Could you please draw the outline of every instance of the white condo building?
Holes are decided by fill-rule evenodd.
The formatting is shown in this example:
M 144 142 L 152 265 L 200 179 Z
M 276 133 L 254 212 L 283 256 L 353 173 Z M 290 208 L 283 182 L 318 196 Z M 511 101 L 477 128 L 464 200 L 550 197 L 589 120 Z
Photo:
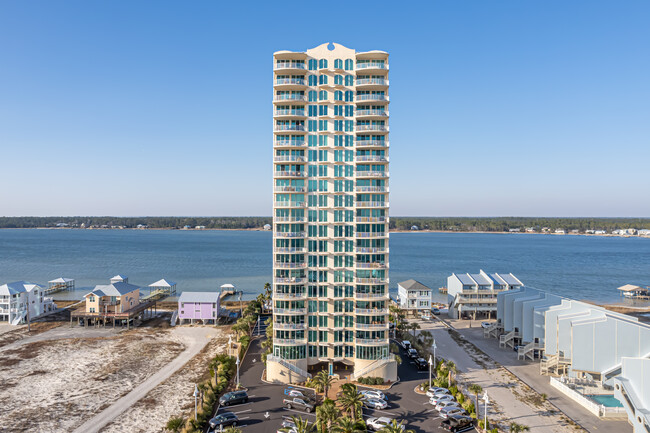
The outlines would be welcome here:
M 330 373 L 351 374 L 354 378 L 364 376 L 381 376 L 392 381 L 396 379 L 396 364 L 389 352 L 388 327 L 389 210 L 388 131 L 389 110 L 388 53 L 381 51 L 358 52 L 338 44 L 324 44 L 304 52 L 278 51 L 273 55 L 273 274 L 273 352 L 267 362 L 267 378 L 274 381 L 289 382 L 301 381 L 317 370 L 328 369 Z
M 512 274 L 501 274 L 495 273 L 489 274 L 481 269 L 478 274 L 453 274 L 449 276 L 447 284 L 448 294 L 449 316 L 453 318 L 489 318 L 497 314 L 497 295 L 502 292 L 520 288 L 524 284 Z
M 51 297 L 44 297 L 45 289 L 40 285 L 24 281 L 16 282 L 0 285 L 0 322 L 7 322 L 13 325 L 23 324 L 30 320 L 47 312 L 53 311 L 56 307 Z

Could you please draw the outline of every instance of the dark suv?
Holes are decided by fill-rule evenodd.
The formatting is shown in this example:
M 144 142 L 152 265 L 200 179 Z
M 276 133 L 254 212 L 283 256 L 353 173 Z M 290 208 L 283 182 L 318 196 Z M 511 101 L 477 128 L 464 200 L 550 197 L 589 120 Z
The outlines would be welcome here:
M 229 392 L 220 397 L 219 401 L 220 405 L 225 406 L 229 406 L 231 405 L 244 403 L 248 402 L 248 396 L 246 391 L 236 391 L 232 392 Z
M 442 428 L 451 432 L 463 432 L 471 430 L 474 428 L 474 422 L 472 418 L 468 416 L 460 415 L 453 415 L 446 419 L 441 422 Z
M 428 363 L 424 358 L 420 357 L 416 359 L 415 358 L 414 362 L 418 369 L 419 370 L 424 370 L 428 368 Z
M 215 430 L 223 426 L 223 427 L 232 426 L 236 426 L 238 421 L 238 417 L 232 412 L 225 412 L 214 417 L 214 418 L 210 419 L 209 424 L 211 428 Z

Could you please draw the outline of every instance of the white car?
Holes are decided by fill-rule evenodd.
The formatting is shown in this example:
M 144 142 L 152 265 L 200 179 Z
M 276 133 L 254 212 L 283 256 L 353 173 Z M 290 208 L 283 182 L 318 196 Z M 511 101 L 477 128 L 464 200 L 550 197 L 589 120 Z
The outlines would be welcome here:
M 458 415 L 467 415 L 466 411 L 460 407 L 453 406 L 449 406 L 444 408 L 443 408 L 438 412 L 440 412 L 440 416 L 444 419 L 448 418 L 449 416 Z
M 361 390 L 363 391 L 359 391 L 359 394 L 369 399 L 374 398 L 374 399 L 387 400 L 387 398 L 383 392 L 375 390 Z
M 436 387 L 432 387 L 427 390 L 426 394 L 428 397 L 432 397 L 437 394 L 450 394 L 449 390 L 445 388 Z
M 402 345 L 403 349 L 407 350 L 411 348 L 411 344 L 410 341 L 406 340 L 404 340 L 401 343 L 401 347 Z
M 386 417 L 374 417 L 366 419 L 366 423 L 370 430 L 378 431 L 392 423 L 393 419 Z M 401 430 L 404 430 L 406 428 L 402 425 L 400 425 Z
M 445 395 L 436 395 L 430 398 L 429 402 L 433 405 L 437 405 L 439 403 L 443 401 L 455 401 L 454 397 L 448 394 L 443 394 Z
M 492 322 L 482 322 L 481 325 L 483 328 L 487 328 L 491 326 L 492 324 Z
M 307 396 L 300 391 L 298 390 L 290 390 L 285 393 L 287 396 L 292 398 L 295 397 L 306 399 L 308 399 L 308 396 Z
M 440 402 L 435 405 L 435 409 L 439 411 L 443 409 L 443 408 L 452 407 L 461 407 L 459 403 L 456 401 L 443 401 L 441 402 Z
M 374 398 L 369 398 L 365 400 L 364 401 L 364 405 L 369 408 L 378 409 L 383 409 L 387 408 L 388 405 L 387 405 L 386 401 Z

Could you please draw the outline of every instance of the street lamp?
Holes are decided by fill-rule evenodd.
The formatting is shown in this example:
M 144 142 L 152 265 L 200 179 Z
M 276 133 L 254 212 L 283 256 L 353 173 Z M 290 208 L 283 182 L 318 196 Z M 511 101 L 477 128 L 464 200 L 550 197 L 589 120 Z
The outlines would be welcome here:
M 433 359 L 434 369 L 436 368 L 436 351 L 437 347 L 435 339 L 434 339 L 432 347 L 433 347 L 433 351 L 434 351 L 433 355 Z
M 232 348 L 232 335 L 229 335 L 228 346 L 228 355 L 231 356 Z
M 200 394 L 197 386 L 195 383 L 195 390 L 193 394 L 195 399 L 195 422 L 197 419 L 197 401 Z
M 237 368 L 237 388 L 238 390 L 240 386 L 240 382 L 239 367 L 240 363 L 239 354 L 237 354 L 236 364 Z
M 432 367 L 433 363 L 432 356 L 430 355 L 428 363 L 429 365 L 429 379 L 428 388 L 432 387 L 431 386 L 432 374 Z M 427 390 L 428 392 L 428 389 Z
M 488 391 L 485 391 L 483 397 L 485 409 L 484 424 L 484 428 L 486 431 L 488 427 L 487 422 L 487 410 L 489 402 L 489 398 L 487 392 Z

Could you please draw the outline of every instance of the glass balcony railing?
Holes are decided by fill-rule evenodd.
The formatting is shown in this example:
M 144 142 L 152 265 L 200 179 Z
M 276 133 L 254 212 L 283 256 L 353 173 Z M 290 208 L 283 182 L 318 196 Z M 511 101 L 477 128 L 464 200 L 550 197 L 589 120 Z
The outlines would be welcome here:
M 355 250 L 356 253 L 385 253 L 389 251 L 389 247 L 356 247 Z
M 295 69 L 306 70 L 306 67 L 304 62 L 285 61 L 277 61 L 274 67 L 275 70 L 284 69 Z
M 355 293 L 354 298 L 359 299 L 378 299 L 385 298 L 389 295 L 386 293 L 364 293 L 359 292 Z
M 285 155 L 281 155 L 283 156 L 274 156 L 274 162 L 305 162 L 306 158 L 303 156 Z
M 357 86 L 366 85 L 373 85 L 388 86 L 389 84 L 388 80 L 381 78 L 367 78 L 365 79 L 358 79 L 356 80 L 356 84 Z
M 357 207 L 367 207 L 380 208 L 389 207 L 389 203 L 388 202 L 376 201 L 357 201 L 356 204 Z
M 290 216 L 286 216 L 278 217 L 277 216 L 273 219 L 277 222 L 302 222 L 307 221 L 305 217 Z
M 363 263 L 357 262 L 356 264 L 355 262 L 355 267 L 361 269 L 385 269 L 388 267 L 386 263 Z
M 376 69 L 381 69 L 385 70 L 389 69 L 387 64 L 384 62 L 364 62 L 362 63 L 358 62 L 355 66 L 355 70 Z
M 357 177 L 388 177 L 390 173 L 383 171 L 357 171 L 356 174 Z
M 279 110 L 275 110 L 274 115 L 277 116 L 298 116 L 303 117 L 305 116 L 305 112 L 304 110 L 292 109 L 277 109 Z
M 304 177 L 307 173 L 303 171 L 275 171 L 274 174 L 277 177 Z
M 387 232 L 356 232 L 355 235 L 356 238 L 377 238 L 386 237 L 388 236 Z
M 283 208 L 290 208 L 294 207 L 296 208 L 305 207 L 307 203 L 303 202 L 291 202 L 279 201 L 281 202 L 276 202 L 274 203 L 274 207 Z
M 291 238 L 304 237 L 306 236 L 306 232 L 302 231 L 303 232 L 275 232 L 275 236 L 281 238 Z
M 303 125 L 276 125 L 275 127 L 275 131 L 305 131 L 305 126 Z
M 304 247 L 275 247 L 273 252 L 280 253 L 302 253 L 306 252 L 306 248 Z
M 355 114 L 357 117 L 370 116 L 388 116 L 388 112 L 386 110 L 372 109 L 366 109 L 364 110 L 356 110 Z
M 355 100 L 356 102 L 367 101 L 388 101 L 389 97 L 385 95 L 375 94 L 360 94 L 362 95 L 357 95 L 355 96 Z
M 358 217 L 356 218 L 356 222 L 388 222 L 389 218 L 384 216 L 380 216 L 378 217 Z
M 359 147 L 389 147 L 389 142 L 386 140 L 357 140 L 356 142 L 356 146 Z
M 306 329 L 306 324 L 302 323 L 289 323 L 277 322 L 273 322 L 273 328 L 278 330 L 281 329 L 298 330 L 302 330 Z M 274 295 L 274 297 L 276 296 L 278 295 Z
M 304 79 L 298 78 L 279 78 L 277 79 L 276 80 L 276 85 L 305 85 L 305 83 Z
M 380 131 L 384 132 L 389 130 L 389 127 L 386 125 L 370 125 L 363 124 L 359 125 L 356 125 L 355 131 L 359 132 L 366 131 Z
M 357 155 L 355 159 L 356 159 L 357 162 L 388 162 L 389 160 L 390 159 L 386 156 L 376 155 Z
M 275 268 L 284 269 L 292 269 L 305 268 L 306 266 L 306 262 L 292 263 L 294 262 L 275 262 L 274 265 Z
M 356 186 L 355 188 L 355 192 L 389 192 L 389 187 L 383 186 Z M 357 222 L 359 222 L 359 218 L 357 218 Z
M 294 94 L 280 94 L 274 96 L 274 101 L 306 101 L 306 99 L 304 95 Z
M 387 284 L 389 283 L 389 279 L 387 278 L 356 278 L 355 281 L 360 284 Z
M 355 328 L 360 329 L 383 329 L 388 328 L 388 323 L 386 322 L 384 323 L 355 323 Z
M 289 140 L 279 140 L 275 142 L 275 146 L 285 147 L 296 147 L 305 146 L 305 142 L 303 141 Z
M 297 284 L 301 284 L 306 282 L 306 278 L 302 277 L 275 277 L 274 280 L 276 283 L 285 284 L 292 284 L 296 283 Z
M 360 345 L 371 346 L 380 345 L 384 345 L 388 344 L 388 338 L 368 339 L 357 338 L 356 340 L 356 344 Z
M 302 186 L 277 186 L 273 188 L 275 192 L 306 192 L 307 188 Z

